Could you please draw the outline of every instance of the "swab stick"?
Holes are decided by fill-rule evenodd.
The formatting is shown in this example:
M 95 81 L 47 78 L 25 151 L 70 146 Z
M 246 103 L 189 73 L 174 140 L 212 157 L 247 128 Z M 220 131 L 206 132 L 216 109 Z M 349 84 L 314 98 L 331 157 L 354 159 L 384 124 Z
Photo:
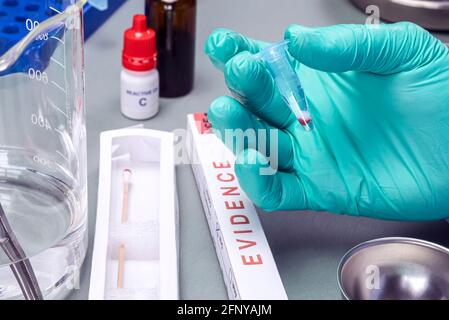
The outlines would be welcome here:
M 122 289 L 123 287 L 124 269 L 125 259 L 125 245 L 123 244 L 122 243 L 119 249 L 118 269 L 117 287 L 118 289 Z
M 132 173 L 130 169 L 125 169 L 123 172 L 123 197 L 122 206 L 121 223 L 123 223 L 127 222 L 128 218 L 129 197 L 129 186 Z

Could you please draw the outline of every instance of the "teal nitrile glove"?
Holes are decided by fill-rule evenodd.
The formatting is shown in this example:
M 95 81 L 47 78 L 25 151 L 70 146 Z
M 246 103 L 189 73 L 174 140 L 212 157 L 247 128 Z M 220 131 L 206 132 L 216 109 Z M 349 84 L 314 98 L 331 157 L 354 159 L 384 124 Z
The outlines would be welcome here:
M 411 23 L 399 23 L 388 25 L 340 25 L 314 29 L 293 25 L 286 30 L 285 38 L 291 40 L 289 50 L 307 95 L 315 128 L 312 132 L 305 132 L 285 104 L 265 67 L 251 56 L 266 44 L 245 37 L 233 31 L 222 29 L 214 31 L 206 42 L 205 50 L 215 65 L 223 68 L 227 84 L 236 99 L 229 97 L 220 97 L 211 104 L 209 118 L 214 127 L 223 136 L 224 129 L 276 129 L 279 134 L 279 172 L 274 175 L 261 175 L 259 169 L 269 165 L 264 154 L 254 149 L 259 144 L 253 139 L 249 139 L 243 148 L 234 151 L 238 153 L 236 171 L 242 187 L 256 205 L 267 211 L 282 210 L 312 210 L 397 220 L 433 220 L 449 217 L 449 49 L 425 30 Z

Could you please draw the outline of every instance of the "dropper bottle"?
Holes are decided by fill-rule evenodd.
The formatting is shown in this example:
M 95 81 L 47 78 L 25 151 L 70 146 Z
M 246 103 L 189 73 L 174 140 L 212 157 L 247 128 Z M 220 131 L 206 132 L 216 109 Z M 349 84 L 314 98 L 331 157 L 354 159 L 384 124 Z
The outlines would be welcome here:
M 122 57 L 122 62 L 123 68 L 121 74 L 121 111 L 126 117 L 136 120 L 142 120 L 154 117 L 159 112 L 159 74 L 157 68 L 157 58 L 156 39 L 155 32 L 151 29 L 147 27 L 146 15 L 135 15 L 133 19 L 133 27 L 125 31 L 124 38 L 124 47 Z

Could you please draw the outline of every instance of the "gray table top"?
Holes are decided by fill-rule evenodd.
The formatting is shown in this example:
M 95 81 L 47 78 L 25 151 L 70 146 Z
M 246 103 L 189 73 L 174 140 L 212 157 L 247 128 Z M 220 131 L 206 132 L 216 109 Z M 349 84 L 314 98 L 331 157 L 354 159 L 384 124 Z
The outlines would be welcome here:
M 268 214 L 261 212 L 260 217 L 290 299 L 340 299 L 336 277 L 338 262 L 347 250 L 365 240 L 388 236 L 404 236 L 426 239 L 449 247 L 449 224 L 443 222 L 415 223 L 385 222 L 368 219 L 315 213 L 279 212 Z M 161 99 L 161 113 L 155 118 L 144 122 L 146 128 L 170 131 L 179 128 L 185 128 L 187 114 L 198 111 L 206 111 L 211 101 L 216 97 L 228 93 L 221 74 L 213 68 L 203 53 L 203 44 L 208 34 L 216 27 L 228 27 L 256 38 L 273 41 L 282 39 L 284 28 L 291 23 L 300 23 L 307 26 L 318 26 L 342 23 L 364 23 L 367 18 L 346 0 L 244 0 L 198 0 L 196 75 L 194 91 L 188 96 L 178 99 Z M 99 142 L 99 132 L 138 124 L 121 116 L 119 109 L 119 80 L 121 65 L 122 32 L 131 25 L 132 14 L 143 12 L 143 0 L 128 2 L 87 41 L 85 54 L 86 72 L 86 94 L 88 138 L 89 212 L 89 250 L 81 276 L 81 287 L 70 295 L 69 299 L 86 299 L 88 295 L 96 211 L 98 178 Z M 227 297 L 221 273 L 190 166 L 177 167 L 177 178 L 180 208 L 180 288 L 182 299 L 223 299 Z M 439 35 L 444 41 L 449 42 L 449 35 Z

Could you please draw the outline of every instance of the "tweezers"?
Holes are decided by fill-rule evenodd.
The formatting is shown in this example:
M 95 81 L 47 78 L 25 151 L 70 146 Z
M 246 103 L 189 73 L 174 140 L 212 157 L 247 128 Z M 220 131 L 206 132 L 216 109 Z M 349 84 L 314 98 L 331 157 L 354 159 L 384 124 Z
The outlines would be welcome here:
M 0 246 L 11 261 L 10 267 L 19 285 L 26 300 L 43 300 L 43 296 L 31 264 L 24 251 L 20 245 L 8 221 L 0 202 Z

